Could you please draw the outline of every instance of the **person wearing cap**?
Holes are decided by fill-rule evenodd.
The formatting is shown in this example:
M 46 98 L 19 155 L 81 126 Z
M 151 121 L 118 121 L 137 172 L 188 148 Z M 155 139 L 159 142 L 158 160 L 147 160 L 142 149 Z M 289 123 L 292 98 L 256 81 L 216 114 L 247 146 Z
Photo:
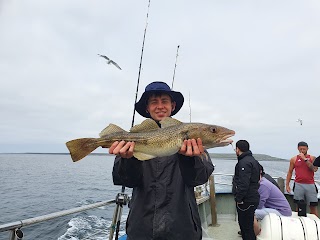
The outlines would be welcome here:
M 132 197 L 129 203 L 129 212 L 126 224 L 127 240 L 158 240 L 162 239 L 187 240 L 198 240 L 202 239 L 202 231 L 200 218 L 194 193 L 194 187 L 206 183 L 214 168 L 209 155 L 204 149 L 201 139 L 186 139 L 179 152 L 170 156 L 163 157 L 159 157 L 146 161 L 140 161 L 133 157 L 134 142 L 114 142 L 109 149 L 109 153 L 117 155 L 115 159 L 113 170 L 113 180 L 115 185 L 120 185 L 133 188 Z M 180 92 L 172 91 L 166 83 L 162 82 L 153 82 L 146 86 L 145 90 L 140 99 L 135 105 L 135 109 L 141 116 L 152 119 L 161 127 L 161 119 L 175 115 L 181 108 L 184 101 L 184 97 Z M 207 158 L 201 158 L 201 154 L 206 154 Z
M 299 154 L 291 158 L 289 167 L 286 179 L 286 192 L 291 193 L 290 182 L 292 175 L 294 169 L 295 171 L 295 177 L 293 189 L 294 195 L 294 201 L 299 204 L 305 204 L 309 205 L 310 213 L 318 215 L 317 208 L 318 202 L 317 193 L 318 191 L 314 181 L 314 174 L 318 169 L 318 167 L 313 165 L 315 158 L 314 156 L 308 154 L 308 144 L 302 141 L 298 143 L 298 148 Z

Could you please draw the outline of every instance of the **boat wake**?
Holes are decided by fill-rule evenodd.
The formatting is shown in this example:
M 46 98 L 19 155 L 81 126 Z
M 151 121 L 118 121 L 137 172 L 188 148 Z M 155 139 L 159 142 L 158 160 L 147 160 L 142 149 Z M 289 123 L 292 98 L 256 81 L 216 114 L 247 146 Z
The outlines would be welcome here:
M 58 240 L 104 240 L 108 238 L 109 234 L 109 229 L 112 221 L 92 215 L 88 216 L 83 217 L 83 216 L 72 218 L 67 225 L 71 226 L 67 229 L 66 233 L 59 237 Z M 124 222 L 126 221 L 127 216 L 122 216 L 120 225 L 125 226 Z M 125 234 L 125 230 L 123 226 L 119 233 L 120 236 Z

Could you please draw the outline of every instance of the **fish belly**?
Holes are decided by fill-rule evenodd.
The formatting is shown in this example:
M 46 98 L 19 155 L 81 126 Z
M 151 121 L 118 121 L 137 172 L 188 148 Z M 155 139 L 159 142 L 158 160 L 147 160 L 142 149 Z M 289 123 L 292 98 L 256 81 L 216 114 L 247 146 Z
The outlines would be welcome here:
M 155 144 L 147 144 L 149 145 L 142 144 L 138 142 L 135 145 L 134 152 L 138 152 L 142 153 L 156 157 L 160 157 L 169 156 L 174 154 L 178 152 L 182 145 L 183 141 L 179 139 L 178 139 L 174 141 L 156 142 Z

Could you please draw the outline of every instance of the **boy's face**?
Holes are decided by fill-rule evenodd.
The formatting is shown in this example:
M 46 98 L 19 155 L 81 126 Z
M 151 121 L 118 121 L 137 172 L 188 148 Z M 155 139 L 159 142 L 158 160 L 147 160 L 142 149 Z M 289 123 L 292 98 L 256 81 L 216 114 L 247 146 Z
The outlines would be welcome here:
M 163 94 L 159 95 L 151 95 L 148 100 L 147 103 L 147 107 L 146 109 L 149 113 L 152 119 L 156 121 L 161 121 L 163 118 L 172 116 L 171 115 L 172 111 L 174 111 L 176 104 L 175 102 L 172 102 L 171 97 L 167 94 Z

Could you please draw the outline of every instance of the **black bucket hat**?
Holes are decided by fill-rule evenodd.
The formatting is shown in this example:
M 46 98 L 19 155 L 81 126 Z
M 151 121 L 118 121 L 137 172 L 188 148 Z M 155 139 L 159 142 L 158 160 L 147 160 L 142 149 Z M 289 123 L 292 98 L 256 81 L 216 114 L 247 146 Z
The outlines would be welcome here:
M 157 93 L 163 93 L 168 94 L 171 98 L 176 104 L 174 111 L 173 110 L 170 116 L 171 116 L 175 115 L 181 108 L 184 102 L 184 98 L 182 94 L 180 92 L 172 91 L 168 85 L 166 83 L 162 82 L 152 82 L 146 86 L 145 91 L 142 95 L 139 101 L 135 104 L 135 108 L 138 113 L 142 116 L 147 118 L 151 118 L 150 114 L 146 111 L 147 103 L 148 99 L 152 94 Z

